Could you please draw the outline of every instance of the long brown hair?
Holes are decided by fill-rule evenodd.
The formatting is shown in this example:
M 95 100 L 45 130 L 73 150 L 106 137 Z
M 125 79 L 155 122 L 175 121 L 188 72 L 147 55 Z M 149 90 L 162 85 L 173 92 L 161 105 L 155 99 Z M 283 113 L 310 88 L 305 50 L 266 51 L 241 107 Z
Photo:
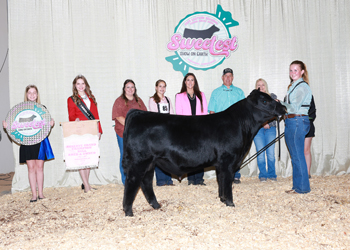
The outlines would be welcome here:
M 180 93 L 187 92 L 187 90 L 186 83 L 185 83 L 188 76 L 193 76 L 194 78 L 194 80 L 195 84 L 193 88 L 194 92 L 195 95 L 199 98 L 201 105 L 201 110 L 203 113 L 203 108 L 202 97 L 201 92 L 199 88 L 198 82 L 194 74 L 192 73 L 187 73 L 184 78 L 182 83 L 182 87 Z
M 76 87 L 77 80 L 82 79 L 84 82 L 86 87 L 85 88 L 85 92 L 88 96 L 88 97 L 92 99 L 96 106 L 97 106 L 97 103 L 95 98 L 94 95 L 93 95 L 87 80 L 83 75 L 78 75 L 74 78 L 73 82 L 73 86 L 72 88 L 73 94 L 72 96 L 75 103 L 76 104 L 80 104 L 81 102 L 81 98 L 78 93 L 78 91 Z
M 37 97 L 36 102 L 40 104 L 41 104 L 40 97 L 38 89 L 35 85 L 28 85 L 25 90 L 24 97 L 24 101 L 28 101 L 27 94 L 27 93 L 29 90 L 29 89 L 33 88 L 35 89 L 37 93 Z
M 302 61 L 297 60 L 293 61 L 290 65 L 290 66 L 295 64 L 296 65 L 300 65 L 298 66 L 302 69 L 300 70 L 304 70 L 304 73 L 302 75 L 303 80 L 308 84 L 309 84 L 308 72 L 306 66 Z M 289 83 L 288 89 L 290 88 L 293 82 L 292 78 L 290 76 L 290 85 Z
M 159 95 L 158 97 L 157 90 L 154 95 L 151 97 L 154 99 L 155 103 L 159 103 L 161 101 Z M 158 87 L 159 83 L 164 82 L 166 88 L 167 85 L 165 81 L 160 79 L 156 81 L 155 86 Z
M 139 107 L 141 107 L 141 103 L 139 101 L 140 98 L 138 97 L 137 92 L 136 86 L 133 80 L 129 79 L 125 80 L 125 81 L 123 85 L 122 92 L 123 90 L 122 95 L 121 95 L 125 102 L 126 107 L 129 100 L 126 96 L 125 92 L 125 88 L 126 84 L 130 82 L 133 83 L 135 90 L 134 94 L 133 95 L 136 101 L 139 105 Z

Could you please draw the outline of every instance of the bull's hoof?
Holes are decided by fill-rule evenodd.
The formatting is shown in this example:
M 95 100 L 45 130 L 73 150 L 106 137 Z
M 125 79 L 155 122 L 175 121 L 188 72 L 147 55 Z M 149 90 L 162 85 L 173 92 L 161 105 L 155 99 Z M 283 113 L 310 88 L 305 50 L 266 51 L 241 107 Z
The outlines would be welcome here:
M 224 203 L 226 203 L 226 199 L 224 197 L 220 197 L 220 201 Z
M 231 201 L 226 200 L 225 204 L 226 202 L 226 206 L 228 206 L 235 207 L 234 203 Z
M 125 216 L 133 217 L 131 216 L 133 216 L 133 212 L 131 211 L 125 211 Z
M 129 216 L 132 217 L 133 215 L 132 208 L 128 208 L 130 209 L 124 207 L 123 210 L 125 212 L 125 216 Z
M 152 203 L 151 206 L 155 209 L 159 209 L 161 207 L 159 203 L 157 201 L 156 203 Z

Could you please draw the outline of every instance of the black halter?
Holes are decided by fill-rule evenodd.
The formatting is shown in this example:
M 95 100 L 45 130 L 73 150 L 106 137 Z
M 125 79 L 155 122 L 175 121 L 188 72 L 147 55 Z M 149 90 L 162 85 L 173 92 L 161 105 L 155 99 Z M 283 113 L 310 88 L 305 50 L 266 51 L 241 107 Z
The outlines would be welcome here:
M 240 168 L 241 169 L 243 168 L 254 159 L 268 148 L 278 141 L 280 141 L 281 137 L 282 139 L 284 135 L 284 133 L 280 134 L 280 129 L 279 125 L 281 118 L 281 116 L 278 116 L 277 121 L 278 137 L 277 137 L 264 147 L 255 154 L 245 161 L 242 164 Z M 274 115 L 276 114 L 269 111 L 261 109 L 258 105 L 256 105 L 248 99 L 247 99 L 250 104 L 254 106 L 256 108 L 262 111 L 270 114 Z M 279 142 L 279 155 L 278 157 L 280 161 L 281 146 Z M 276 107 L 276 105 L 274 109 L 273 111 L 275 111 Z

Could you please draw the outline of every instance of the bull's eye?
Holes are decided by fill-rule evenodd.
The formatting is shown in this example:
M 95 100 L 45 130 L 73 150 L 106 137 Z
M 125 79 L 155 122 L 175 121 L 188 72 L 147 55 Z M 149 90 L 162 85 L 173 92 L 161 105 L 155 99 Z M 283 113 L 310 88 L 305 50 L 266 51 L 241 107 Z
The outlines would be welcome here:
M 265 100 L 262 102 L 265 104 L 268 102 Z

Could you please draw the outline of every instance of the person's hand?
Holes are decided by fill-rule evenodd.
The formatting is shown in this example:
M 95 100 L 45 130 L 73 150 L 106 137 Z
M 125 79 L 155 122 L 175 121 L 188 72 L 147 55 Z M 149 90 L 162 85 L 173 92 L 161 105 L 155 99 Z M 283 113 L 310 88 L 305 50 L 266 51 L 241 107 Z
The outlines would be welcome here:
M 4 121 L 2 122 L 4 129 L 7 129 L 7 125 L 8 126 L 6 121 Z
M 265 124 L 267 125 L 264 125 L 264 129 L 269 129 L 270 128 L 269 124 Z
M 78 118 L 76 118 L 75 121 L 80 121 L 80 119 Z
M 50 125 L 52 128 L 54 126 L 55 122 L 53 118 L 51 118 Z

